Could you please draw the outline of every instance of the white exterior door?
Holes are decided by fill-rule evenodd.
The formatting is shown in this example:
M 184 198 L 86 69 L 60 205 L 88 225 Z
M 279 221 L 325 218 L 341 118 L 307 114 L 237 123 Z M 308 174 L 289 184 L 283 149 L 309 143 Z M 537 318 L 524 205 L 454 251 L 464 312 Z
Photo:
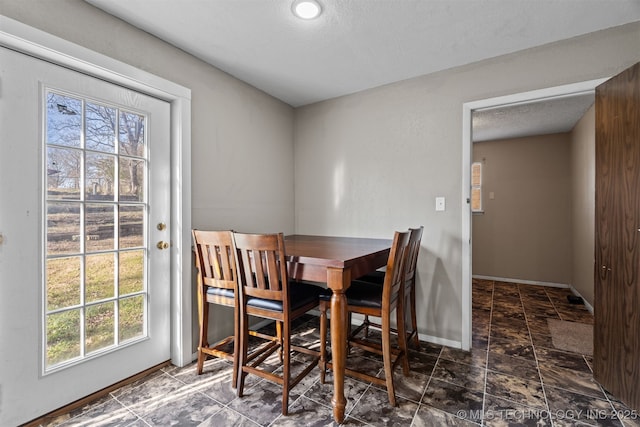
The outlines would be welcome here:
M 170 252 L 163 243 L 170 241 L 170 107 L 167 102 L 0 47 L 0 425 L 14 425 L 25 422 L 96 391 L 170 358 Z

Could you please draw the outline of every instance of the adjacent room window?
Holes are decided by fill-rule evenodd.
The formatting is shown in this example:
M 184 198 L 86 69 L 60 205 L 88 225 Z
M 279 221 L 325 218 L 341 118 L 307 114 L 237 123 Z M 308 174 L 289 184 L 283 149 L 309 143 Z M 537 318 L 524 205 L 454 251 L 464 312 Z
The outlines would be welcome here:
M 474 162 L 471 166 L 471 211 L 475 213 L 478 212 L 483 212 L 482 199 L 482 164 L 479 162 Z

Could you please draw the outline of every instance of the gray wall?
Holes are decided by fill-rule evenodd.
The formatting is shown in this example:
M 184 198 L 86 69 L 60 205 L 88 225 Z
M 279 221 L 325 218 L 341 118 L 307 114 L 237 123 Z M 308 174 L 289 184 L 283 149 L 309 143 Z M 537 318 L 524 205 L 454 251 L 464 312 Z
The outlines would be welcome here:
M 473 148 L 473 161 L 481 162 L 483 167 L 483 214 L 474 214 L 472 222 L 473 261 L 472 272 L 476 275 L 541 282 L 567 284 L 571 282 L 572 265 L 571 248 L 571 138 L 569 133 L 556 134 L 474 143 Z M 494 199 L 489 198 L 490 193 L 494 193 Z
M 441 72 L 412 79 L 296 109 L 295 114 L 295 210 L 296 232 L 307 233 L 390 237 L 393 231 L 421 224 L 425 226 L 418 269 L 418 321 L 421 334 L 456 342 L 462 340 L 462 244 L 462 158 L 462 106 L 465 102 L 611 76 L 640 60 L 640 22 L 587 35 Z M 434 212 L 435 196 L 446 196 L 446 212 Z
M 572 279 L 571 283 L 590 305 L 594 305 L 594 263 L 595 221 L 595 107 L 592 106 L 574 128 L 571 134 L 572 142 L 571 146 L 572 200 Z

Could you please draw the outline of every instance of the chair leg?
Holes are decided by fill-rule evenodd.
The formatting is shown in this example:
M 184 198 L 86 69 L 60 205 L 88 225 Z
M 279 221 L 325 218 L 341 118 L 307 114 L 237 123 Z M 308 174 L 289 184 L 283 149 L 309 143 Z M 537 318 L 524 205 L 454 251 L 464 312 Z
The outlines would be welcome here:
M 390 337 L 390 321 L 386 316 L 382 320 L 382 346 L 383 360 L 386 384 L 390 405 L 396 407 L 396 402 L 393 375 L 393 368 Z
M 199 309 L 199 319 L 200 333 L 198 350 L 197 369 L 197 373 L 198 375 L 202 374 L 204 362 L 208 356 L 201 350 L 208 347 L 208 321 L 209 305 L 203 298 L 199 293 L 198 297 Z
M 279 351 L 279 357 L 281 364 L 283 361 L 283 333 L 282 329 L 283 327 L 282 322 L 278 321 L 276 321 L 276 335 L 278 342 L 280 346 Z
M 206 357 L 205 353 L 201 351 L 201 347 L 200 346 L 198 350 L 197 369 L 197 374 L 200 375 L 203 373 L 203 367 Z
M 370 323 L 368 315 L 365 315 L 363 323 L 364 325 L 364 337 L 367 338 L 368 338 L 369 332 L 369 327 Z
M 239 335 L 238 339 L 239 347 L 239 355 L 237 375 L 237 397 L 243 397 L 244 381 L 246 374 L 244 371 L 247 359 L 248 337 L 248 317 L 246 315 L 240 316 L 239 323 Z
M 404 377 L 409 375 L 408 350 L 407 340 L 406 325 L 405 320 L 406 318 L 403 304 L 399 304 L 396 308 L 396 321 L 398 329 L 398 346 L 400 350 L 400 353 L 398 357 L 402 357 L 402 363 Z
M 233 343 L 234 351 L 233 358 L 233 362 L 232 385 L 231 383 L 232 388 L 237 388 L 238 373 L 238 369 L 240 365 L 240 340 L 241 340 L 239 316 L 237 306 L 234 310 L 234 345 Z
M 347 345 L 346 347 L 347 355 L 349 354 L 351 350 L 351 346 L 349 338 L 352 337 L 352 313 L 348 311 L 347 320 Z
M 289 396 L 291 375 L 290 368 L 290 360 L 291 356 L 290 351 L 290 347 L 291 327 L 290 322 L 284 322 L 283 329 L 284 327 L 284 337 L 281 348 L 281 354 L 284 353 L 283 368 L 283 384 L 282 407 L 282 415 L 288 415 L 288 400 Z
M 320 381 L 323 385 L 325 383 L 326 367 L 326 353 L 327 319 L 327 309 L 326 302 L 321 301 L 319 305 L 320 317 L 320 358 L 319 362 L 320 376 Z
M 410 290 L 410 298 L 409 309 L 410 313 L 411 323 L 413 338 L 413 343 L 416 350 L 421 350 L 419 339 L 417 326 L 416 305 L 416 294 L 415 283 Z

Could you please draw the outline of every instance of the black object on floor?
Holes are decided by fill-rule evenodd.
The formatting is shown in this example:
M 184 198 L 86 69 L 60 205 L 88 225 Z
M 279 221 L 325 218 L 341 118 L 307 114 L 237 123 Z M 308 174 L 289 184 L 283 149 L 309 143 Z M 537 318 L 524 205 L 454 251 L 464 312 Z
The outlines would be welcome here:
M 584 304 L 583 298 L 575 295 L 567 295 L 567 300 L 568 298 L 569 303 L 574 304 Z

